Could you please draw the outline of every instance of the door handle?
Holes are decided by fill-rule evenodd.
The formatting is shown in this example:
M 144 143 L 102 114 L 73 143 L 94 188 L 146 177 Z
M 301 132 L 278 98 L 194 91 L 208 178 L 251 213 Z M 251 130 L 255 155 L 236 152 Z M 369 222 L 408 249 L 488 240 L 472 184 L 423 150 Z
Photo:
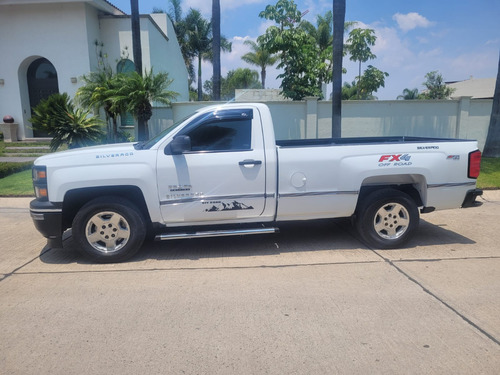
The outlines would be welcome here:
M 244 166 L 257 165 L 261 165 L 262 163 L 262 161 L 260 160 L 246 159 L 244 160 L 239 162 L 239 165 Z

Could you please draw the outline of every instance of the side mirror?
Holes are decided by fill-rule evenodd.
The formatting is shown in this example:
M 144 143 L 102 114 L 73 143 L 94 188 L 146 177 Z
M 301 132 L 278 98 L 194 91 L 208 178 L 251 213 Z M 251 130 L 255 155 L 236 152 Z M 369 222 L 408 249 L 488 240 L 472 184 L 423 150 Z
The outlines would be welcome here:
M 181 135 L 174 138 L 170 145 L 171 154 L 174 155 L 178 155 L 191 151 L 191 140 L 189 136 L 185 135 Z

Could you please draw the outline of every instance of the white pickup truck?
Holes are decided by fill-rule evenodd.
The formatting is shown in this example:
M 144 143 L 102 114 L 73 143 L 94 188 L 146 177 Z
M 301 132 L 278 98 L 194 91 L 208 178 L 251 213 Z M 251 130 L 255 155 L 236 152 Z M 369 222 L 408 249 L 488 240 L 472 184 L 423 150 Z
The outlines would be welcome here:
M 262 104 L 226 104 L 202 109 L 147 142 L 97 146 L 55 153 L 36 159 L 33 171 L 33 180 L 36 196 L 29 206 L 35 226 L 53 247 L 62 247 L 62 233 L 69 228 L 81 252 L 97 262 L 113 262 L 125 260 L 137 252 L 148 235 L 154 235 L 157 240 L 276 232 L 279 222 L 328 218 L 351 217 L 362 240 L 369 246 L 379 248 L 399 248 L 415 233 L 421 212 L 478 205 L 475 198 L 483 192 L 475 187 L 479 173 L 481 157 L 476 141 L 405 137 L 319 139 L 276 141 L 270 109 Z

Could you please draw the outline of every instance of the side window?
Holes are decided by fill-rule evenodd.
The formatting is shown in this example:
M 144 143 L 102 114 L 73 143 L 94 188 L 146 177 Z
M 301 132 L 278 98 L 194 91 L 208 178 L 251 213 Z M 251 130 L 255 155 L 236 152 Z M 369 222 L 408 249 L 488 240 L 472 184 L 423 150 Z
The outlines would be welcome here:
M 226 151 L 247 150 L 251 150 L 251 119 L 230 119 L 226 120 L 220 119 L 214 119 L 201 124 L 194 129 L 188 132 L 191 139 L 191 150 L 195 152 L 198 151 Z

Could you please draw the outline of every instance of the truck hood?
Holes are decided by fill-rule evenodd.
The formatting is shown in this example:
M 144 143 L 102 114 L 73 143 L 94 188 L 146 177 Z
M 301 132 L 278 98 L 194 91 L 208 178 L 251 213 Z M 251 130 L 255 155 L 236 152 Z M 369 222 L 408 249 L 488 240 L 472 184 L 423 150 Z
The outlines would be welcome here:
M 36 159 L 34 163 L 36 165 L 45 165 L 54 163 L 59 164 L 72 163 L 77 164 L 81 164 L 87 161 L 94 162 L 100 159 L 122 159 L 130 157 L 141 151 L 134 148 L 134 143 L 123 143 L 119 144 L 111 144 L 99 146 L 86 147 L 72 150 L 58 152 L 42 156 Z

